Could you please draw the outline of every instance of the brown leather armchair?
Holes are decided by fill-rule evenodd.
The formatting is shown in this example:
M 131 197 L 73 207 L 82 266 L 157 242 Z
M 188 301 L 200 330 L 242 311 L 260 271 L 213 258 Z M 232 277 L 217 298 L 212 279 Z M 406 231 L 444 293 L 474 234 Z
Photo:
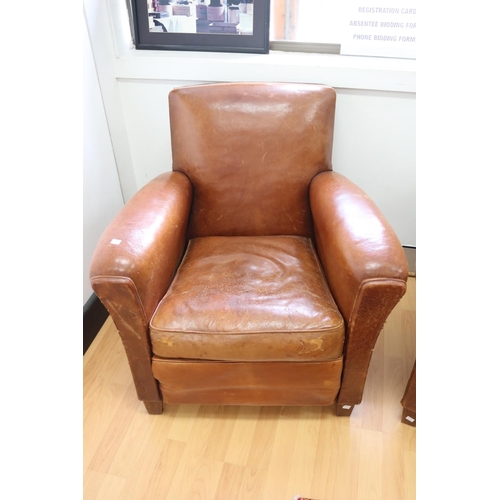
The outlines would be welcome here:
M 338 415 L 350 415 L 355 404 L 360 404 L 373 347 L 389 313 L 406 291 L 407 264 L 400 242 L 380 211 L 362 190 L 333 170 L 331 164 L 336 92 L 323 85 L 254 83 L 233 83 L 184 87 L 173 90 L 169 96 L 173 170 L 154 178 L 131 199 L 103 233 L 95 252 L 89 276 L 94 290 L 108 310 L 121 335 L 137 391 L 149 413 L 162 413 L 164 403 L 259 405 L 334 405 Z

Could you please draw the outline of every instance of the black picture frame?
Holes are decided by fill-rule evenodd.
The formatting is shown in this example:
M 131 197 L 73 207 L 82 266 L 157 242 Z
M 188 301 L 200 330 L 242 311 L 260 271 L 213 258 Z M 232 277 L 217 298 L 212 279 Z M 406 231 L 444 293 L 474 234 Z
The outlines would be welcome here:
M 183 33 L 167 32 L 151 32 L 149 26 L 148 0 L 130 0 L 132 8 L 135 48 L 141 50 L 165 50 L 188 51 L 233 52 L 269 54 L 269 46 L 270 0 L 253 0 L 253 29 L 252 34 Z

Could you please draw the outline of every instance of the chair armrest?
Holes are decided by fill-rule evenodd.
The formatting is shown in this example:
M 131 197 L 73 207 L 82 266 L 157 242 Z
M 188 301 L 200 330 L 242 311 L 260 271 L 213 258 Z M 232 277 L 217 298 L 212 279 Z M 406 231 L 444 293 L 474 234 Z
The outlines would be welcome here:
M 337 406 L 339 414 L 339 402 L 348 407 L 346 415 L 352 411 L 352 405 L 361 402 L 364 385 L 373 347 L 388 316 L 405 292 L 408 273 L 407 263 L 402 246 L 390 225 L 371 199 L 358 187 L 341 174 L 330 171 L 316 175 L 310 186 L 310 200 L 313 219 L 316 248 L 332 293 L 347 325 L 343 380 Z
M 347 320 L 351 317 L 361 286 L 368 281 L 393 280 L 403 285 L 407 281 L 408 271 L 407 263 L 402 246 L 393 230 L 383 215 L 366 193 L 345 177 L 338 173 L 329 171 L 317 175 L 312 181 L 310 191 L 311 208 L 314 224 L 316 247 L 334 297 L 342 313 Z
M 144 401 L 150 413 L 161 413 L 162 403 L 156 382 L 151 371 L 151 347 L 149 335 L 149 321 L 160 300 L 164 296 L 185 248 L 187 227 L 192 200 L 192 184 L 185 174 L 178 172 L 169 172 L 156 177 L 134 195 L 104 231 L 96 247 L 90 266 L 90 279 L 93 289 L 110 314 L 121 336 L 128 359 L 139 399 Z
M 165 292 L 181 257 L 185 246 L 187 225 L 192 198 L 192 187 L 188 178 L 180 172 L 168 172 L 155 178 L 134 195 L 107 227 L 99 240 L 92 259 L 90 269 L 90 279 L 92 284 L 108 280 L 117 281 L 129 280 L 134 287 L 144 315 L 148 321 Z

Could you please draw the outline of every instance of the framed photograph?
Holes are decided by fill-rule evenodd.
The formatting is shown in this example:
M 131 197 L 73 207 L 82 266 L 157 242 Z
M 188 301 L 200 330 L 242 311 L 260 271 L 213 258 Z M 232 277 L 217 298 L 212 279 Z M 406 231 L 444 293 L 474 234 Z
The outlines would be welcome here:
M 136 49 L 205 51 L 263 53 L 269 53 L 269 34 L 270 0 L 131 0 L 135 42 Z

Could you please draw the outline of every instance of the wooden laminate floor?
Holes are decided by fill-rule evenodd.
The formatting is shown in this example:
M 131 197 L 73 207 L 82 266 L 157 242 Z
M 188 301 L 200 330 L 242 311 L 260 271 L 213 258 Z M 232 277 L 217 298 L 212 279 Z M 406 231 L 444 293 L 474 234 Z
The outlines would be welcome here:
M 415 359 L 415 278 L 410 278 L 406 295 L 391 314 L 374 350 L 362 404 L 356 407 L 350 418 L 336 417 L 330 407 L 268 407 L 171 405 L 159 416 L 149 415 L 137 398 L 122 344 L 113 323 L 109 318 L 84 356 L 84 500 L 162 499 L 167 500 L 291 500 L 297 495 L 318 500 L 410 500 L 416 499 L 416 429 L 401 423 L 402 408 L 400 402 Z

